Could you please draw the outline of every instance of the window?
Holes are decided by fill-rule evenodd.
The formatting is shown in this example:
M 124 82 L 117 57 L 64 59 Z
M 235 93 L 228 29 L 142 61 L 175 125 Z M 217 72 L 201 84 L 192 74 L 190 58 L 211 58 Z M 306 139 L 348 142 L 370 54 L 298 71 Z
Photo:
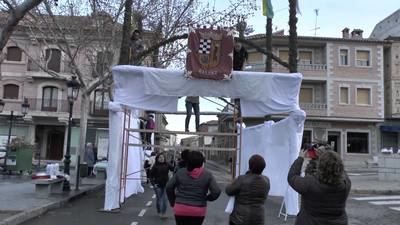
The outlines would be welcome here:
M 113 53 L 108 51 L 104 52 L 98 52 L 97 55 L 96 68 L 97 73 L 98 74 L 94 73 L 95 76 L 102 75 L 107 71 L 112 64 L 113 62 Z
M 299 64 L 312 64 L 312 52 L 310 51 L 299 51 Z
M 61 51 L 57 49 L 46 49 L 46 57 L 45 57 L 47 64 L 47 68 L 56 72 L 60 72 L 61 58 Z
M 45 111 L 57 111 L 58 95 L 58 88 L 50 86 L 48 86 L 43 88 L 42 106 L 42 110 Z
M 359 66 L 364 66 L 362 67 L 370 66 L 370 51 L 366 50 L 357 50 L 356 53 L 356 65 Z
M 349 65 L 348 58 L 348 53 L 349 55 L 348 49 L 340 49 L 340 65 L 347 65 L 345 66 Z
M 259 53 L 255 52 L 257 53 L 249 53 L 248 58 L 248 62 L 251 63 L 263 62 L 263 55 Z
M 94 114 L 99 115 L 107 115 L 108 109 L 109 96 L 107 90 L 96 90 L 94 96 Z
M 300 93 L 300 103 L 313 103 L 313 89 L 311 88 L 301 88 Z
M 354 132 L 347 132 L 347 152 L 350 153 L 368 153 L 369 151 L 369 135 L 368 133 Z
M 4 89 L 3 98 L 6 99 L 18 99 L 19 97 L 19 86 L 14 84 L 6 84 L 8 85 L 4 85 Z
M 289 51 L 287 50 L 279 50 L 279 58 L 284 61 L 287 62 L 289 62 Z
M 349 88 L 347 87 L 340 87 L 340 102 L 338 103 L 343 104 L 349 104 Z
M 21 61 L 22 59 L 22 52 L 20 48 L 18 47 L 8 47 L 7 50 L 6 60 L 9 61 Z
M 368 88 L 357 88 L 357 104 L 360 105 L 371 105 L 371 90 Z

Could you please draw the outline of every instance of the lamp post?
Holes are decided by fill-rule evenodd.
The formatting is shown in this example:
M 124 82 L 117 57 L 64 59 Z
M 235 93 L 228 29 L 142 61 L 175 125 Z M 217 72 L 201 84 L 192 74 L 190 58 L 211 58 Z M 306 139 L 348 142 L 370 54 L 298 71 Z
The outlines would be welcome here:
M 4 160 L 4 169 L 6 169 L 7 165 L 7 161 L 8 153 L 10 149 L 11 136 L 12 132 L 12 128 L 14 119 L 19 116 L 14 115 L 14 111 L 12 110 L 11 109 L 10 120 L 9 129 L 7 142 L 5 159 Z M 30 106 L 27 99 L 25 98 L 24 97 L 24 101 L 21 105 L 21 112 L 23 118 L 28 112 L 28 110 Z M 0 100 L 0 113 L 3 112 L 4 106 L 5 106 L 5 102 L 1 99 Z
M 71 159 L 70 150 L 71 131 L 72 123 L 72 118 L 73 106 L 74 102 L 78 97 L 80 86 L 79 82 L 77 81 L 75 76 L 72 76 L 71 80 L 67 80 L 67 92 L 69 104 L 69 110 L 68 127 L 67 140 L 67 144 L 64 162 L 64 174 L 70 175 L 70 164 L 71 162 L 70 157 Z M 70 189 L 70 184 L 68 180 L 65 180 L 64 183 L 63 190 L 65 191 L 69 191 Z

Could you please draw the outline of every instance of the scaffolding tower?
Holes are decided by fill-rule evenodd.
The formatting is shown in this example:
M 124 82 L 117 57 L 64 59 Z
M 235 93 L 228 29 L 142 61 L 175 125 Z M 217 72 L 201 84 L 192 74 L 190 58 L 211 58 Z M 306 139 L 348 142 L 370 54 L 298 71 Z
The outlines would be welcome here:
M 200 113 L 200 115 L 232 115 L 232 119 L 233 127 L 232 132 L 195 132 L 177 131 L 163 130 L 141 129 L 136 129 L 131 127 L 131 121 L 132 117 L 131 110 L 127 108 L 124 109 L 123 118 L 123 126 L 121 152 L 120 163 L 121 167 L 119 179 L 119 203 L 121 208 L 121 199 L 123 203 L 126 195 L 126 185 L 128 180 L 136 180 L 139 178 L 130 178 L 128 177 L 136 173 L 142 173 L 142 169 L 128 174 L 128 167 L 129 147 L 132 146 L 139 147 L 140 150 L 144 151 L 143 149 L 149 147 L 153 149 L 162 149 L 166 148 L 174 150 L 174 156 L 176 151 L 185 149 L 201 151 L 204 153 L 208 151 L 232 152 L 231 174 L 232 179 L 236 177 L 236 173 L 241 170 L 241 154 L 240 154 L 242 139 L 243 120 L 240 116 L 240 108 L 235 104 L 228 102 L 224 99 L 220 98 L 221 100 L 225 100 L 228 106 L 233 106 L 233 112 L 231 113 L 224 112 Z M 205 137 L 207 136 L 221 138 L 221 137 L 228 138 L 232 138 L 233 147 L 221 146 L 223 147 L 215 146 L 210 147 L 200 146 L 188 146 L 172 145 L 150 144 L 142 143 L 136 144 L 129 142 L 133 138 L 137 138 L 133 133 L 137 133 L 140 138 L 140 133 L 168 134 L 179 135 L 177 134 L 190 135 L 196 135 L 199 137 Z M 181 112 L 173 113 L 155 112 L 159 114 L 182 114 Z

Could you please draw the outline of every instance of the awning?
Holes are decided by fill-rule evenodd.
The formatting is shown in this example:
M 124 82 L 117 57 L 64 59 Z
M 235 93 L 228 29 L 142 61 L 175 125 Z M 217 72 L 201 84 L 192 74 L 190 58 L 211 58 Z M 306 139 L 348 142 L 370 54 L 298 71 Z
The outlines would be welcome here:
M 381 126 L 380 127 L 381 131 L 390 132 L 400 132 L 400 126 L 395 126 L 383 125 Z

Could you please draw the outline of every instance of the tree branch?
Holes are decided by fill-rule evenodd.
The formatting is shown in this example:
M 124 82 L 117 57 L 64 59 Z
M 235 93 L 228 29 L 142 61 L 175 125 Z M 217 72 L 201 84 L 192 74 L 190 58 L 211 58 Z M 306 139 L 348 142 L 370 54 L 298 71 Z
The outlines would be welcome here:
M 177 40 L 184 39 L 188 38 L 188 34 L 182 34 L 184 35 L 179 35 L 171 37 L 158 43 L 143 51 L 139 54 L 136 56 L 134 56 L 135 60 L 139 60 L 148 55 L 159 48 L 173 42 Z
M 243 38 L 238 38 L 238 37 L 234 39 L 237 40 L 237 41 L 247 45 L 255 49 L 259 52 L 264 54 L 270 57 L 277 62 L 283 66 L 289 69 L 289 64 L 286 62 L 282 60 L 271 52 L 268 51 L 258 46 L 254 43 L 250 41 Z
M 32 9 L 40 4 L 43 0 L 25 0 L 25 1 L 21 3 L 21 4 L 14 8 L 14 13 L 10 13 L 7 19 L 7 21 L 2 30 L 0 30 L 0 52 L 2 51 L 10 37 L 12 33 L 18 24 L 23 18 L 27 12 L 28 12 Z M 3 1 L 7 4 L 8 1 Z
M 42 70 L 49 74 L 51 76 L 57 78 L 61 80 L 66 80 L 66 78 L 61 77 L 59 74 L 52 70 L 47 69 L 38 62 L 30 55 L 28 51 L 27 51 L 18 44 L 18 42 L 17 42 L 12 39 L 10 39 L 10 43 L 11 42 L 21 49 L 21 50 L 26 56 Z
M 89 95 L 90 93 L 96 89 L 99 85 L 103 83 L 107 80 L 111 78 L 112 78 L 112 74 L 110 72 L 105 76 L 104 76 L 100 79 L 96 81 L 92 84 L 86 89 L 85 94 Z
M 61 28 L 57 22 L 49 4 L 46 0 L 45 3 L 46 10 L 49 14 L 55 25 L 62 35 L 61 35 L 64 41 L 66 47 L 65 52 L 68 56 L 70 58 L 73 71 L 74 74 L 76 74 L 80 82 L 81 87 L 84 91 L 86 89 L 86 85 L 83 79 L 83 75 L 79 69 L 72 55 L 71 50 L 68 44 L 68 40 L 66 38 L 64 33 Z M 58 43 L 58 45 L 61 49 L 63 47 Z
M 15 14 L 14 6 L 8 1 L 7 0 L 3 0 L 3 1 L 8 7 L 12 14 L 13 12 Z
M 183 16 L 192 5 L 194 1 L 193 0 L 189 0 L 189 1 L 182 12 L 180 14 L 176 20 L 172 27 L 174 29 L 169 30 L 171 31 L 167 33 L 166 36 L 169 36 L 173 31 L 173 30 L 177 28 L 181 19 Z

